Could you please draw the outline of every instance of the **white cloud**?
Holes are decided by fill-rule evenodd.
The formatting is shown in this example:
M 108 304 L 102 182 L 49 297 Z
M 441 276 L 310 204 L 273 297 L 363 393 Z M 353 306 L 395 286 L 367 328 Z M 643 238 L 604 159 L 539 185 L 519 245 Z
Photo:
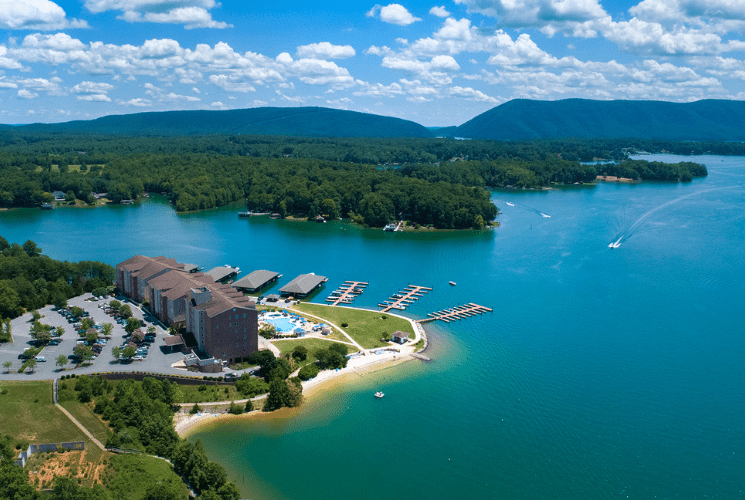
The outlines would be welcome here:
M 220 6 L 213 0 L 86 0 L 85 5 L 91 12 L 98 13 L 109 11 L 118 11 L 122 12 L 119 18 L 129 22 L 142 22 L 183 24 L 186 29 L 201 28 L 210 28 L 223 29 L 233 26 L 224 22 L 212 20 L 212 16 L 208 10 Z
M 39 96 L 39 94 L 25 89 L 19 89 L 17 93 L 18 96 L 25 99 L 31 99 L 35 98 Z
M 225 106 L 222 102 L 218 101 L 210 103 L 210 106 L 220 108 L 225 108 Z
M 254 92 L 256 88 L 244 81 L 241 75 L 229 75 L 221 74 L 219 75 L 211 75 L 209 78 L 210 82 L 227 91 L 236 92 Z
M 64 10 L 54 2 L 47 0 L 0 0 L 0 29 L 11 30 L 56 30 L 70 28 L 88 28 L 87 22 L 75 19 L 68 19 Z
M 378 14 L 382 21 L 401 26 L 407 26 L 422 19 L 414 16 L 403 6 L 399 4 L 390 4 L 386 6 L 375 5 L 371 10 L 365 14 L 369 17 L 374 17 Z
M 77 99 L 82 101 L 105 102 L 111 102 L 111 99 L 107 95 L 103 94 L 87 94 L 85 95 L 77 95 Z
M 319 42 L 321 43 L 316 43 L 297 47 L 297 53 L 298 57 L 325 59 L 343 59 L 351 57 L 357 54 L 351 45 L 334 45 L 328 42 Z
M 113 85 L 106 83 L 98 83 L 87 81 L 83 81 L 70 89 L 73 93 L 80 94 L 104 94 L 113 89 L 115 89 Z
M 12 88 L 14 89 L 18 87 L 16 83 L 10 82 L 0 81 L 0 88 Z
M 152 105 L 152 102 L 150 100 L 141 98 L 134 98 L 127 101 L 118 101 L 118 104 L 126 106 L 141 107 L 147 107 Z
M 438 17 L 442 17 L 442 18 L 450 16 L 450 12 L 448 12 L 444 6 L 436 6 L 431 8 L 429 12 L 430 14 Z
M 498 19 L 501 24 L 513 27 L 521 27 L 551 25 L 559 25 L 563 23 L 578 23 L 603 17 L 607 15 L 598 0 L 524 0 L 520 1 L 508 0 L 455 0 L 456 4 L 466 5 L 469 12 L 475 12 Z
M 486 102 L 496 104 L 500 102 L 500 101 L 496 99 L 470 87 L 464 87 L 456 86 L 449 89 L 450 95 L 462 97 L 482 102 Z

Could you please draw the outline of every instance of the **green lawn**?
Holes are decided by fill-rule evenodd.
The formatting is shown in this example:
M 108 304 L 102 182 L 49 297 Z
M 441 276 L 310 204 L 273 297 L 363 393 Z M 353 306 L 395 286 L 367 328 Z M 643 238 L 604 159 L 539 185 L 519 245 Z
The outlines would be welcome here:
M 81 403 L 76 399 L 72 400 L 60 401 L 60 404 L 67 410 L 98 440 L 105 445 L 108 438 L 112 433 L 108 425 L 101 420 L 97 415 L 92 412 L 92 407 L 87 404 Z
M 399 330 L 414 335 L 413 330 L 408 320 L 403 319 L 376 311 L 359 310 L 340 306 L 333 307 L 315 304 L 302 303 L 294 307 L 300 310 L 325 318 L 344 329 L 356 341 L 365 348 L 379 347 L 389 345 L 380 340 L 384 333 L 392 333 Z M 342 323 L 347 323 L 349 327 L 342 327 Z
M 296 346 L 301 345 L 305 346 L 308 350 L 308 355 L 305 361 L 299 363 L 299 368 L 318 360 L 313 353 L 319 349 L 328 349 L 331 345 L 335 343 L 324 339 L 308 338 L 306 339 L 294 339 L 273 341 L 272 344 L 279 348 L 282 355 L 292 352 Z M 346 344 L 349 353 L 357 352 L 358 351 L 356 347 L 350 344 Z
M 77 428 L 67 416 L 54 406 L 52 399 L 52 381 L 2 381 L 0 385 L 0 389 L 7 389 L 9 394 L 0 394 L 0 419 L 3 434 L 9 435 L 14 439 L 22 440 L 31 443 L 51 443 L 73 441 L 86 441 L 86 448 L 94 446 L 81 430 Z

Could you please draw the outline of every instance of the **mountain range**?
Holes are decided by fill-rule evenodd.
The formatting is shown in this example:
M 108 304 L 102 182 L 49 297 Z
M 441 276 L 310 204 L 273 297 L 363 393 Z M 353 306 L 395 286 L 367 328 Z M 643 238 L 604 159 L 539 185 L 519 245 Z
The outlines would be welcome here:
M 318 107 L 271 107 L 218 111 L 168 111 L 106 116 L 92 120 L 60 123 L 13 126 L 0 125 L 0 130 L 14 130 L 56 133 L 95 133 L 107 135 L 172 136 L 221 134 L 274 135 L 320 137 L 451 137 L 500 140 L 524 140 L 548 138 L 638 138 L 668 140 L 714 141 L 745 141 L 745 102 L 729 100 L 704 100 L 688 103 L 653 101 L 567 99 L 555 101 L 516 99 L 497 106 L 458 126 L 431 130 L 413 121 L 372 114 Z

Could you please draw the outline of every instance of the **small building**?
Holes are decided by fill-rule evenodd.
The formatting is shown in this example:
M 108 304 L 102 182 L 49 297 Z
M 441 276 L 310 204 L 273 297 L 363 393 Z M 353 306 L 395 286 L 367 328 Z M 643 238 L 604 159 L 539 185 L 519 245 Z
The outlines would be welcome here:
M 224 283 L 233 278 L 237 276 L 240 271 L 239 267 L 232 267 L 228 265 L 223 266 L 219 266 L 205 272 L 204 274 L 213 278 L 215 282 L 220 283 Z
M 165 337 L 164 341 L 166 346 L 165 348 L 166 352 L 171 352 L 169 353 L 178 352 L 183 352 L 185 349 L 185 344 L 182 335 L 178 334 Z
M 266 270 L 256 270 L 234 282 L 231 286 L 242 292 L 254 292 L 264 287 L 269 283 L 277 281 L 282 275 L 278 274 L 278 273 Z
M 307 274 L 302 274 L 280 289 L 280 296 L 291 296 L 303 298 L 307 296 L 314 291 L 321 287 L 324 283 L 328 281 L 328 278 L 312 273 Z
M 276 302 L 280 300 L 280 296 L 277 294 L 270 294 L 265 297 L 265 301 L 268 302 Z
M 65 193 L 64 193 L 61 191 L 53 191 L 52 194 L 54 197 L 55 201 L 64 201 L 65 199 Z
M 401 344 L 405 344 L 409 339 L 409 333 L 407 333 L 400 331 L 396 331 L 391 334 L 392 340 L 394 342 Z

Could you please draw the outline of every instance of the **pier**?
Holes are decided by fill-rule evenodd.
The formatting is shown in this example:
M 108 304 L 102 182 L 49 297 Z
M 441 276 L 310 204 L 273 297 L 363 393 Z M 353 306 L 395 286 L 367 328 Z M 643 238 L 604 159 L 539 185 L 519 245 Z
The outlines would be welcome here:
M 422 323 L 439 320 L 443 321 L 447 323 L 454 320 L 459 320 L 489 312 L 493 312 L 493 309 L 473 303 L 458 306 L 433 313 L 428 313 L 429 318 L 417 320 L 417 323 Z
M 414 285 L 409 285 L 398 293 L 393 295 L 388 300 L 380 302 L 378 306 L 383 308 L 382 312 L 387 312 L 392 309 L 404 310 L 428 292 L 433 288 Z
M 326 301 L 327 302 L 331 303 L 332 306 L 336 306 L 340 304 L 351 304 L 357 296 L 362 294 L 364 290 L 369 284 L 368 282 L 351 281 L 347 280 L 336 290 L 330 294 Z

